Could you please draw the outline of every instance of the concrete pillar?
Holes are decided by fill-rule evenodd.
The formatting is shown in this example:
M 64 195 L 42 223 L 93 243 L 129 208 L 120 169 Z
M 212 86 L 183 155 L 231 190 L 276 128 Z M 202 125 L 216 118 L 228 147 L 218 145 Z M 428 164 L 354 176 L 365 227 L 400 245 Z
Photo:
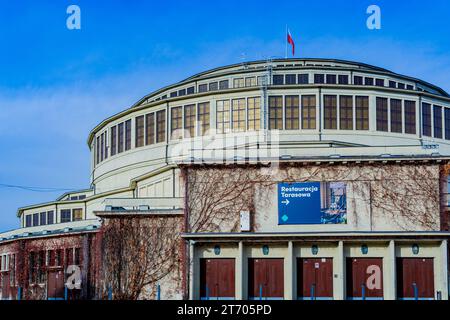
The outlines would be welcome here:
M 396 300 L 396 261 L 395 244 L 395 240 L 389 240 L 388 251 L 385 265 L 384 276 L 384 282 L 383 280 L 384 288 L 384 300 Z
M 238 246 L 238 255 L 236 261 L 236 274 L 235 278 L 236 298 L 237 300 L 241 300 L 245 299 L 244 288 L 244 277 L 245 279 L 244 273 L 245 269 L 244 266 L 245 262 L 244 251 L 244 245 L 242 241 L 239 241 Z
M 191 241 L 189 241 L 189 271 L 188 269 L 189 275 L 189 300 L 192 300 L 200 298 L 198 296 L 199 292 L 195 292 L 196 287 L 195 284 L 195 276 L 194 272 L 195 268 L 194 264 L 195 260 L 195 252 L 194 243 L 191 239 Z
M 293 300 L 295 295 L 294 292 L 294 284 L 293 280 L 294 270 L 294 255 L 293 242 L 289 240 L 288 244 L 288 248 L 286 257 L 285 262 L 285 274 L 284 279 L 285 291 L 284 296 L 285 294 L 285 300 Z
M 344 245 L 343 241 L 339 241 L 337 249 L 338 251 L 337 253 L 336 266 L 334 274 L 334 287 L 335 287 L 333 295 L 334 300 L 345 300 L 345 260 Z
M 441 279 L 440 284 L 441 282 L 441 288 L 440 288 L 442 300 L 448 300 L 449 298 L 448 267 L 448 241 L 444 239 L 441 243 L 440 248 L 440 268 Z

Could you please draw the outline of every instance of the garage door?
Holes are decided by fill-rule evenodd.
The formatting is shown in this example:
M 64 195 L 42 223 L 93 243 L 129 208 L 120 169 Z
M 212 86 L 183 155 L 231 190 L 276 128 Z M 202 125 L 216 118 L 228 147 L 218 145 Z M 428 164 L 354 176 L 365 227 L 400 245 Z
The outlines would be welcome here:
M 249 299 L 284 299 L 284 259 L 258 258 L 249 258 L 248 273 L 248 281 L 249 279 L 248 291 Z
M 383 299 L 383 279 L 382 258 L 347 258 L 346 278 L 347 292 L 347 299 L 357 299 L 378 300 Z
M 54 270 L 48 272 L 47 293 L 47 298 L 50 300 L 57 300 L 64 299 L 64 275 L 62 270 Z
M 212 259 L 200 259 L 200 299 L 235 299 L 235 259 L 228 259 L 214 258 Z
M 1 289 L 2 291 L 2 299 L 7 300 L 5 299 L 9 299 L 11 295 L 10 292 L 10 282 L 9 273 L 7 272 L 3 272 L 0 277 L 1 277 L 2 285 Z
M 333 295 L 333 277 L 332 258 L 302 258 L 297 260 L 297 298 L 302 299 L 321 300 L 332 299 Z
M 433 258 L 397 258 L 397 295 L 399 299 L 434 299 L 434 279 Z

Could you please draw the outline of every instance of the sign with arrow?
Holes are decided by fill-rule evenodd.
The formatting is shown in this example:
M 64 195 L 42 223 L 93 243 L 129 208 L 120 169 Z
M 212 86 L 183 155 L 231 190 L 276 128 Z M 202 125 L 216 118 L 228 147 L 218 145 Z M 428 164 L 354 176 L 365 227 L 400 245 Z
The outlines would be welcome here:
M 346 223 L 346 184 L 342 182 L 304 182 L 300 183 L 278 183 L 278 225 L 305 224 L 339 224 Z

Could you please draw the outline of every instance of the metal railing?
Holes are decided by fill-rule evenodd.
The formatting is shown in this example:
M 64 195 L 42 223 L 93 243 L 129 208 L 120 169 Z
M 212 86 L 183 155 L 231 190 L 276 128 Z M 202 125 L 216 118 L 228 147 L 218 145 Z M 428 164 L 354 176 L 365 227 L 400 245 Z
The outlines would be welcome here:
M 105 211 L 119 211 L 136 210 L 143 211 L 163 209 L 183 209 L 184 205 L 182 197 L 173 197 L 169 198 L 159 197 L 152 197 L 150 198 L 107 198 L 102 202 L 105 206 Z

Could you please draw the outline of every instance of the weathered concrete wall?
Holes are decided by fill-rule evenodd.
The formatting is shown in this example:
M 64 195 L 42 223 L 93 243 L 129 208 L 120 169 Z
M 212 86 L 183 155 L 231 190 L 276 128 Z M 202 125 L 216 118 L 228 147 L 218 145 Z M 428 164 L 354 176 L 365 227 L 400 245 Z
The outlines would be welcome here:
M 10 281 L 10 289 L 3 292 L 2 298 L 7 299 L 16 299 L 19 286 L 22 290 L 22 299 L 47 299 L 48 274 L 52 270 L 61 270 L 66 281 L 68 274 L 66 273 L 69 262 L 67 257 L 71 255 L 73 265 L 75 257 L 75 249 L 79 250 L 79 265 L 81 272 L 81 289 L 76 292 L 77 298 L 93 298 L 94 292 L 94 283 L 92 277 L 95 273 L 96 263 L 95 255 L 93 252 L 96 240 L 97 233 L 84 233 L 86 234 L 64 235 L 38 238 L 22 239 L 14 240 L 0 245 L 0 255 L 7 255 L 10 262 L 8 270 L 2 273 L 2 277 L 9 277 Z M 34 269 L 30 264 L 30 253 L 39 254 L 39 252 L 43 252 L 44 261 L 40 264 L 35 264 Z M 61 264 L 57 265 L 50 262 L 51 251 L 61 250 Z M 34 280 L 30 281 L 31 272 L 35 273 Z M 38 278 L 36 274 L 43 274 Z M 0 290 L 1 296 L 3 290 Z M 13 276 L 14 280 L 10 280 Z
M 436 231 L 442 229 L 440 165 L 434 164 L 417 163 L 375 164 L 349 164 L 341 165 L 284 165 L 277 168 L 263 168 L 231 166 L 191 168 L 187 170 L 189 219 L 191 231 L 210 232 L 239 232 L 239 210 L 251 210 L 252 230 L 256 232 L 342 231 Z M 347 197 L 347 224 L 305 225 L 278 225 L 278 215 L 277 182 L 305 182 L 307 181 L 330 182 L 345 182 Z

